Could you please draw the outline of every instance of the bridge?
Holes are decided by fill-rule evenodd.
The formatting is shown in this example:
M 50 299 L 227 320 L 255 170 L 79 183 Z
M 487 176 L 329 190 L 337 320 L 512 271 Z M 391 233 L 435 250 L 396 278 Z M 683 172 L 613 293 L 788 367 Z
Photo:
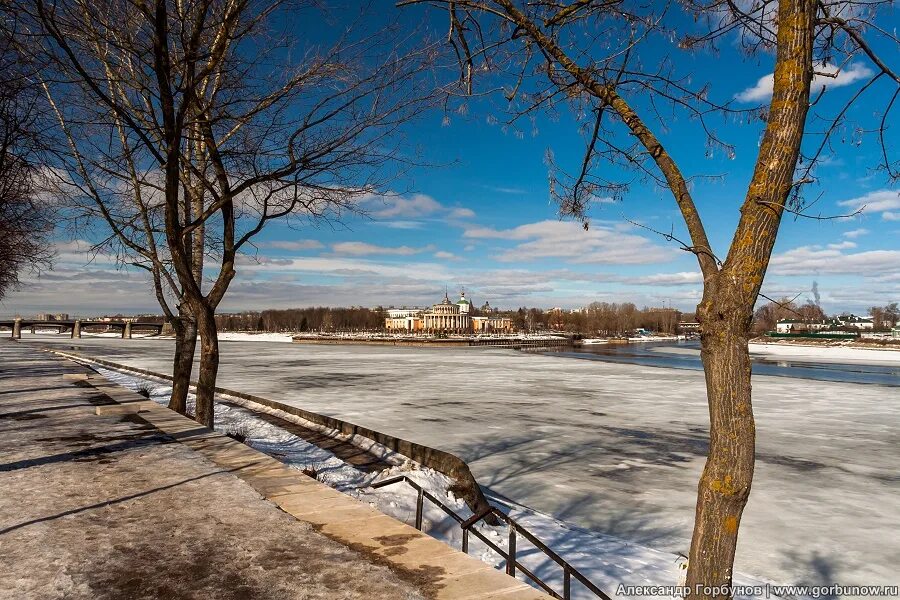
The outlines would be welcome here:
M 30 328 L 33 334 L 38 329 L 57 329 L 60 334 L 66 331 L 71 331 L 71 338 L 81 338 L 84 330 L 103 328 L 104 331 L 119 330 L 123 339 L 131 339 L 133 331 L 140 329 L 153 331 L 157 335 L 161 334 L 163 326 L 161 323 L 143 322 L 119 320 L 115 321 L 85 320 L 47 320 L 25 319 L 18 318 L 13 320 L 0 320 L 0 329 L 9 328 L 13 339 L 20 339 L 22 328 Z

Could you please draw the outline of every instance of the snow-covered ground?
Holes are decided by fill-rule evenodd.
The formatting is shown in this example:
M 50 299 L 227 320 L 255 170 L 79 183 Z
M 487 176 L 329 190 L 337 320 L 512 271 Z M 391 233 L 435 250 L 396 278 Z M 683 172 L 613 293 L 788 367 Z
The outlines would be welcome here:
M 455 453 L 469 463 L 476 477 L 491 492 L 576 527 L 657 550 L 668 556 L 688 551 L 697 484 L 705 455 L 708 420 L 702 372 L 573 359 L 490 348 L 437 349 L 230 342 L 222 346 L 220 385 L 329 414 Z M 900 563 L 900 479 L 896 464 L 900 449 L 900 394 L 897 387 L 828 382 L 794 378 L 754 376 L 754 405 L 758 423 L 757 466 L 753 491 L 742 522 L 736 571 L 784 583 L 896 584 L 896 565 Z M 170 373 L 171 344 L 160 340 L 65 340 L 46 337 L 34 342 L 77 349 L 104 359 Z
M 783 359 L 798 362 L 831 363 L 877 365 L 900 365 L 900 350 L 892 348 L 863 348 L 836 346 L 820 346 L 812 345 L 765 343 L 750 343 L 749 347 L 751 356 L 771 360 Z M 692 356 L 699 356 L 700 352 L 698 348 L 671 346 L 658 346 L 649 349 L 650 352 L 665 354 Z
M 783 358 L 792 360 L 885 365 L 900 365 L 900 350 L 889 348 L 858 348 L 854 347 L 801 345 L 797 344 L 757 343 L 751 343 L 749 347 L 752 355 L 773 359 Z
M 262 342 L 292 342 L 295 334 L 287 333 L 267 333 L 263 332 L 259 333 L 245 332 L 221 332 L 219 335 L 219 341 L 239 341 Z

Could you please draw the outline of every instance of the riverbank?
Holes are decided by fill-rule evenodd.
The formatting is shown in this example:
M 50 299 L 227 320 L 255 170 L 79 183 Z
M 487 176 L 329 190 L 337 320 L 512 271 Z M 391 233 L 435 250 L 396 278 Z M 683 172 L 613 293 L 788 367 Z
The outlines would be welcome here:
M 570 337 L 547 335 L 457 335 L 445 336 L 413 335 L 407 336 L 384 334 L 355 335 L 349 334 L 318 334 L 316 335 L 298 335 L 293 338 L 294 343 L 318 345 L 352 345 L 439 348 L 487 347 L 510 348 L 508 349 L 570 347 L 578 343 Z

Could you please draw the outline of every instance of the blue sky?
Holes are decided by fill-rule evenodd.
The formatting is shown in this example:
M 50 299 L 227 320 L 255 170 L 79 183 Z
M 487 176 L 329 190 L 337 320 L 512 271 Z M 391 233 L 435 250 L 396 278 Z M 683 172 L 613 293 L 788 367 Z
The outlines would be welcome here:
M 630 301 L 647 306 L 671 305 L 690 312 L 700 297 L 700 280 L 695 258 L 659 236 L 627 223 L 634 220 L 658 230 L 684 232 L 670 193 L 647 181 L 635 180 L 621 202 L 599 200 L 591 205 L 589 231 L 576 222 L 559 219 L 549 196 L 545 153 L 551 149 L 558 164 L 573 172 L 579 167 L 583 145 L 574 116 L 563 108 L 556 119 L 543 115 L 520 134 L 493 122 L 504 117 L 502 104 L 495 99 L 469 102 L 467 114 L 431 112 L 407 129 L 405 145 L 434 166 L 414 168 L 381 197 L 366 198 L 361 205 L 368 216 L 346 215 L 340 222 L 294 228 L 274 223 L 258 237 L 256 255 L 243 257 L 221 311 L 315 305 L 423 305 L 438 301 L 446 287 L 454 294 L 463 286 L 478 305 L 487 300 L 494 306 L 579 307 L 593 301 Z M 818 182 L 807 190 L 808 199 L 820 198 L 811 213 L 844 215 L 864 206 L 863 213 L 850 219 L 817 220 L 785 218 L 763 291 L 773 297 L 800 295 L 803 302 L 816 281 L 826 312 L 856 310 L 900 300 L 900 198 L 883 173 L 873 171 L 880 149 L 873 138 L 857 139 L 850 124 L 841 131 L 816 174 Z M 89 262 L 83 252 L 87 236 L 58 235 L 59 256 L 54 271 L 23 278 L 23 286 L 0 303 L 0 314 L 61 310 L 72 313 L 159 312 L 142 274 L 119 270 L 104 256 Z M 733 158 L 718 150 L 709 155 L 697 123 L 678 115 L 656 131 L 686 174 L 715 173 L 722 177 L 693 184 L 693 192 L 716 253 L 725 256 L 756 156 L 760 125 L 712 119 L 717 131 L 737 149 Z M 679 56 L 678 69 L 696 83 L 709 82 L 711 97 L 751 106 L 765 100 L 774 57 L 765 53 L 748 59 L 727 45 L 719 55 Z M 856 57 L 832 80 L 816 109 L 826 112 L 848 98 L 872 75 L 872 66 Z M 849 116 L 867 124 L 892 91 L 877 84 Z

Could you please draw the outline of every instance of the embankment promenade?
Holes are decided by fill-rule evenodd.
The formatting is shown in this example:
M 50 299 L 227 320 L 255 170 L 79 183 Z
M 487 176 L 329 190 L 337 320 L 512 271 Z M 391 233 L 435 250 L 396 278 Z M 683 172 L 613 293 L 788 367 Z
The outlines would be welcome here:
M 536 599 L 545 597 L 534 589 L 243 444 L 215 432 L 112 383 L 87 368 L 15 342 L 0 340 L 0 456 L 0 560 L 6 567 L 0 574 L 0 590 L 14 598 L 157 598 L 174 597 L 245 598 Z

